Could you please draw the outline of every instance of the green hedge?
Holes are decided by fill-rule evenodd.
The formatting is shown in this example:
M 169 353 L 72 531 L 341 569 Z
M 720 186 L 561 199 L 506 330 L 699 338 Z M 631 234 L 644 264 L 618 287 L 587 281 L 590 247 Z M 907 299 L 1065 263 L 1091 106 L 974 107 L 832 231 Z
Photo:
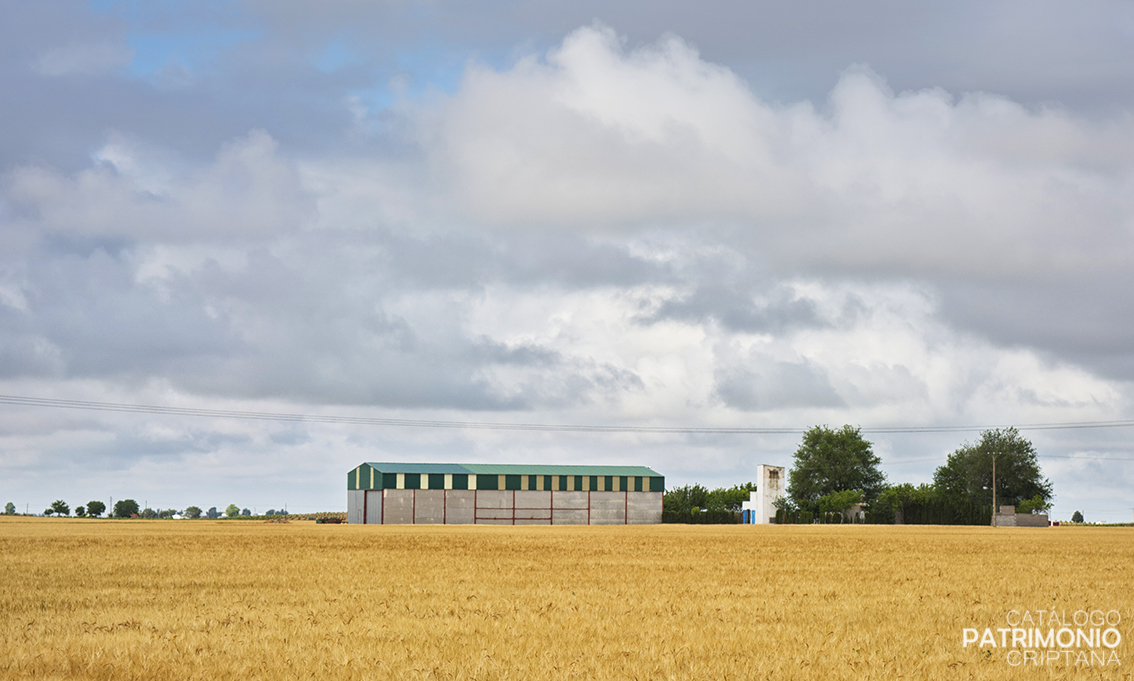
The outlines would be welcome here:
M 809 511 L 794 511 L 786 512 L 783 510 L 777 510 L 776 515 L 776 524 L 811 524 L 814 518 L 813 513 Z
M 903 524 L 914 525 L 965 525 L 986 526 L 991 525 L 992 506 L 962 499 L 938 499 L 908 505 L 903 514 Z M 895 524 L 894 511 L 884 510 L 877 512 L 867 512 L 866 519 L 867 524 Z

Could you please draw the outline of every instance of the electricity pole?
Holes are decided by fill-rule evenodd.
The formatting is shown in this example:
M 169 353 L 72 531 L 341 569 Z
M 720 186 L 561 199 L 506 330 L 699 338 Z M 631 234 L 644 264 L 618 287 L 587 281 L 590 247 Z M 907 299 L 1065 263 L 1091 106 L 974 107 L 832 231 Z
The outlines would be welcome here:
M 992 477 L 993 507 L 993 517 L 992 524 L 994 527 L 998 526 L 998 512 L 996 492 L 996 452 L 992 451 Z

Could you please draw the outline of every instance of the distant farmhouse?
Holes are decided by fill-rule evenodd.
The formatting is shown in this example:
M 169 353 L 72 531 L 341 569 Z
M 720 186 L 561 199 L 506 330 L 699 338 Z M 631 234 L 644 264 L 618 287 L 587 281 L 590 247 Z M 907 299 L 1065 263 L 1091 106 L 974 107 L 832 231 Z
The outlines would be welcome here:
M 661 522 L 665 478 L 646 466 L 590 466 L 466 464 L 364 463 L 349 472 L 347 480 L 348 522 L 354 524 L 474 524 L 517 525 L 657 524 Z

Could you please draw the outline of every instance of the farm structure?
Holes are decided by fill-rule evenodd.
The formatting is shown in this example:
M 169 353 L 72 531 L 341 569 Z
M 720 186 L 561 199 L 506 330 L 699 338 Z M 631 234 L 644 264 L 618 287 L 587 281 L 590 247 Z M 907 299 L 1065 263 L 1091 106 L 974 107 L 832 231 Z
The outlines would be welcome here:
M 453 524 L 564 525 L 656 524 L 661 522 L 665 478 L 646 466 L 582 466 L 554 465 L 374 463 L 364 463 L 347 473 L 348 524 Z
M 751 492 L 749 501 L 742 502 L 742 520 L 744 524 L 764 524 L 773 522 L 775 518 L 775 500 L 785 496 L 786 490 L 786 471 L 784 467 L 761 464 L 757 466 L 757 489 Z

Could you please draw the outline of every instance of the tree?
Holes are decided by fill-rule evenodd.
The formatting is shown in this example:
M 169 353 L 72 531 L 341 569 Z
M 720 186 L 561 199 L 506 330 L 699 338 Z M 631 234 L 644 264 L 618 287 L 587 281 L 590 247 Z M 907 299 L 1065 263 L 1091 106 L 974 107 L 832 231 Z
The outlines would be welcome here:
M 50 516 L 54 513 L 53 509 L 49 507 L 49 508 L 45 509 L 43 513 L 44 513 L 45 516 Z
M 129 499 L 123 499 L 114 503 L 113 513 L 114 517 L 125 518 L 136 516 L 139 512 L 139 506 L 135 500 Z
M 106 509 L 106 505 L 100 501 L 89 501 L 87 504 L 87 513 L 92 517 L 99 517 Z
M 206 513 L 207 517 L 210 519 L 214 519 L 218 518 L 220 514 L 215 507 L 210 507 Z
M 158 513 L 153 509 L 148 507 L 139 512 L 139 517 L 146 519 L 155 519 L 158 517 Z
M 1029 499 L 1020 500 L 1016 505 L 1016 512 L 1027 514 L 1039 514 L 1048 512 L 1052 506 L 1052 503 L 1044 500 L 1041 496 L 1037 495 Z
M 1053 487 L 1051 481 L 1042 477 L 1034 447 L 1029 441 L 1021 437 L 1016 429 L 1011 427 L 1004 430 L 985 430 L 976 444 L 965 444 L 949 455 L 946 463 L 937 469 L 934 475 L 934 486 L 947 497 L 969 499 L 985 504 L 992 504 L 993 458 L 995 453 L 997 504 L 1011 504 L 1038 496 L 1046 503 L 1053 499 Z
M 1080 511 L 1076 510 L 1072 516 L 1071 521 L 1077 523 L 1084 523 L 1084 518 Z
M 819 511 L 824 514 L 832 514 L 837 513 L 841 516 L 845 515 L 846 511 L 856 504 L 861 503 L 863 498 L 862 492 L 858 490 L 845 490 L 830 493 L 819 498 L 818 501 Z
M 229 504 L 225 510 L 225 516 L 229 518 L 234 518 L 240 515 L 240 508 L 234 504 Z
M 70 513 L 70 507 L 62 500 L 55 500 L 51 505 L 51 510 L 56 514 L 63 516 L 68 516 Z
M 75 508 L 75 513 L 76 517 L 86 517 L 86 511 L 85 507 L 80 505 Z
M 681 513 L 687 513 L 696 508 L 706 508 L 709 494 L 706 488 L 698 484 L 694 484 L 672 489 L 665 493 L 663 499 L 663 509 L 670 512 Z M 273 515 L 275 510 L 269 509 L 267 515 Z
M 252 513 L 250 509 L 245 508 L 241 510 L 241 515 L 246 517 L 252 515 Z
M 203 510 L 196 506 L 190 506 L 185 509 L 184 515 L 191 519 L 196 519 L 200 518 Z
M 730 488 L 718 488 L 709 492 L 705 503 L 705 508 L 716 510 L 740 511 L 744 502 L 749 501 L 751 492 L 756 490 L 756 483 L 748 482 L 741 485 L 736 485 Z
M 861 436 L 860 429 L 845 425 L 841 430 L 833 430 L 825 426 L 815 426 L 805 433 L 800 446 L 794 454 L 794 465 L 789 474 L 788 494 L 796 504 L 803 508 L 814 508 L 820 497 L 836 492 L 852 490 L 861 492 L 866 503 L 872 503 L 885 488 L 885 476 L 878 468 L 882 460 L 873 453 L 871 443 Z
M 15 506 L 13 502 L 7 502 L 5 506 L 5 512 L 4 510 L 5 515 L 15 515 L 16 511 Z
M 902 524 L 910 522 L 911 511 L 923 518 L 920 522 L 927 522 L 924 517 L 924 511 L 931 506 L 944 504 L 944 499 L 932 485 L 923 484 L 916 486 L 909 483 L 903 483 L 895 485 L 888 486 L 879 497 L 871 509 L 875 514 L 886 515 L 887 521 L 891 516 L 895 524 Z M 936 519 L 929 521 L 933 524 L 941 524 L 948 521 L 937 514 Z

